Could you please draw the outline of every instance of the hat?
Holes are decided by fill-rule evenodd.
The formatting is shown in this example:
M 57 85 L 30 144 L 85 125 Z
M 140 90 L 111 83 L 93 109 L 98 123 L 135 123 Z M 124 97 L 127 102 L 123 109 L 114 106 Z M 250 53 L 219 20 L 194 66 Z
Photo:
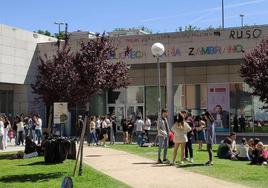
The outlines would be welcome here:
M 82 115 L 80 115 L 77 117 L 81 119 L 82 117 Z

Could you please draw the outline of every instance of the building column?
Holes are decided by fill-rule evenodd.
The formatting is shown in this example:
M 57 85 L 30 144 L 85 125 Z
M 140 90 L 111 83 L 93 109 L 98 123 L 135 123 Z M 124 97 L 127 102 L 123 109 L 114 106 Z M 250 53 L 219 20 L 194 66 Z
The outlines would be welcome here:
M 167 90 L 167 102 L 168 116 L 169 127 L 173 126 L 174 120 L 174 100 L 173 83 L 173 64 L 170 62 L 169 61 L 166 65 L 166 75 L 167 75 L 166 79 L 167 83 L 166 82 Z

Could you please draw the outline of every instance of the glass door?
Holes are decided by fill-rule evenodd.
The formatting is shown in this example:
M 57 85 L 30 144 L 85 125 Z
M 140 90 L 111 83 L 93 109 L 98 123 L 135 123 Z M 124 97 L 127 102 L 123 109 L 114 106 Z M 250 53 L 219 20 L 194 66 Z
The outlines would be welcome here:
M 136 119 L 137 116 L 141 117 L 143 120 L 144 116 L 144 106 L 142 105 L 131 105 L 127 106 L 127 114 L 126 114 L 128 119 Z

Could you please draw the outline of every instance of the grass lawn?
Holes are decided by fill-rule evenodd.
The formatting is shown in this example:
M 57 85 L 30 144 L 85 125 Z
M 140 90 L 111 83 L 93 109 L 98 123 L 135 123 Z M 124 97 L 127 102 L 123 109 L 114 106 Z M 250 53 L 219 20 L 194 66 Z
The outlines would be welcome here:
M 214 157 L 214 166 L 212 167 L 202 165 L 208 160 L 208 154 L 206 150 L 198 151 L 197 149 L 197 145 L 194 145 L 194 165 L 185 165 L 183 168 L 186 170 L 213 177 L 224 180 L 237 183 L 246 185 L 251 187 L 266 188 L 268 185 L 268 180 L 267 176 L 268 172 L 268 167 L 264 166 L 247 165 L 249 164 L 249 162 L 235 161 L 219 159 Z M 157 153 L 158 147 L 139 147 L 136 145 L 114 145 L 110 148 L 121 150 L 155 160 L 157 159 Z M 168 158 L 170 161 L 172 154 L 172 149 L 168 149 Z M 213 148 L 215 157 L 216 154 L 217 145 Z M 178 160 L 181 154 L 178 152 Z
M 60 164 L 54 164 L 46 165 L 44 162 L 44 157 L 39 157 L 28 159 L 16 159 L 12 160 L 7 158 L 12 154 L 8 153 L 0 153 L 0 187 L 3 188 L 55 188 L 59 188 L 64 177 L 65 176 L 69 176 L 73 173 L 74 161 L 72 160 L 67 160 Z M 126 185 L 93 169 L 88 166 L 84 165 L 83 172 L 83 176 L 77 176 L 73 179 L 74 187 L 79 188 L 102 187 L 100 188 L 109 187 L 115 188 L 122 187 L 130 187 Z

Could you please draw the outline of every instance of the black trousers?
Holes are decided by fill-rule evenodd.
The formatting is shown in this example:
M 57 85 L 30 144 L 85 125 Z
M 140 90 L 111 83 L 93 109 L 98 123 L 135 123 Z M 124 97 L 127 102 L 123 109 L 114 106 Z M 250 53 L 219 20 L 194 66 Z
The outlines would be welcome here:
M 212 161 L 212 157 L 213 153 L 212 148 L 212 144 L 207 143 L 207 148 L 209 156 L 209 161 Z
M 23 136 L 23 131 L 19 131 L 18 134 L 18 139 L 17 144 L 19 145 L 24 143 Z
M 147 138 L 147 143 L 149 143 L 149 130 L 145 130 L 145 135 Z
M 192 143 L 192 139 L 188 137 L 188 142 L 186 143 L 185 152 L 185 158 L 188 158 L 188 152 L 189 150 L 190 158 L 193 158 L 193 152 Z

